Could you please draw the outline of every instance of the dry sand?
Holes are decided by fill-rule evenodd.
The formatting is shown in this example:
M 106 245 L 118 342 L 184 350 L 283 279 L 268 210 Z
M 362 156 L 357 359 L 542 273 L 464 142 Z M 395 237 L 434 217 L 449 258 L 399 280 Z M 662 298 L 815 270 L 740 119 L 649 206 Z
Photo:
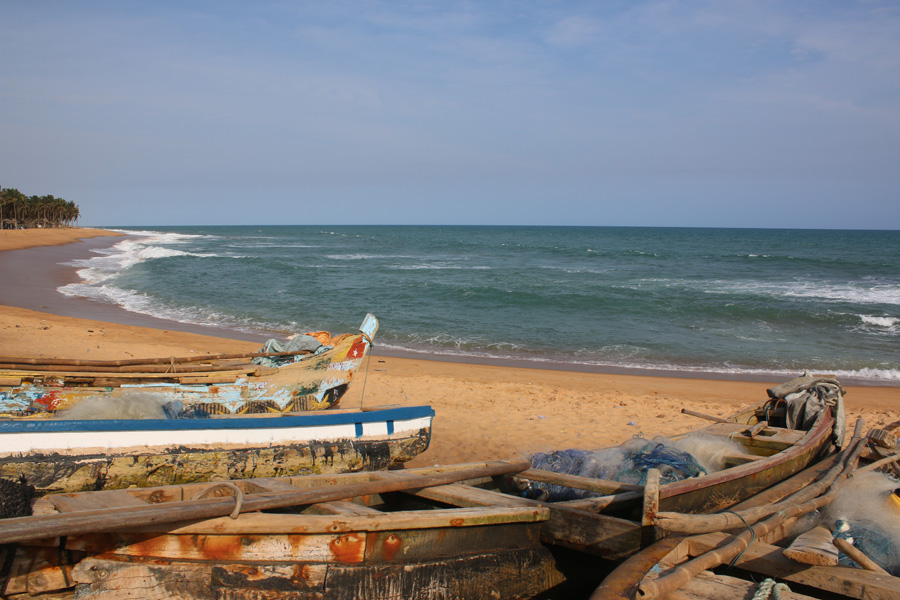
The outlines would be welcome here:
M 436 410 L 431 447 L 408 466 L 513 458 L 538 451 L 569 448 L 592 449 L 619 443 L 635 435 L 650 437 L 681 432 L 705 425 L 705 421 L 679 413 L 683 407 L 722 417 L 766 399 L 766 388 L 781 381 L 754 382 L 672 377 L 601 374 L 446 362 L 433 360 L 373 356 L 365 363 L 342 403 L 344 407 L 387 405 L 430 405 Z M 172 329 L 152 328 L 56 315 L 0 305 L 0 356 L 33 356 L 106 359 L 159 356 L 186 356 L 198 353 L 220 353 L 259 349 L 260 343 L 178 331 L 178 324 L 172 323 Z M 900 419 L 900 386 L 849 386 L 846 398 L 849 420 L 864 415 L 868 429 Z M 34 245 L 27 235 L 9 239 L 0 234 L 0 249 L 11 249 Z M 51 243 L 66 243 L 91 230 L 62 230 L 70 235 Z M 36 231 L 42 243 L 55 237 L 44 230 Z
M 122 236 L 122 233 L 99 229 L 65 228 L 51 229 L 0 230 L 0 251 L 26 248 L 38 246 L 47 246 L 65 244 L 78 240 L 96 237 L 113 236 Z

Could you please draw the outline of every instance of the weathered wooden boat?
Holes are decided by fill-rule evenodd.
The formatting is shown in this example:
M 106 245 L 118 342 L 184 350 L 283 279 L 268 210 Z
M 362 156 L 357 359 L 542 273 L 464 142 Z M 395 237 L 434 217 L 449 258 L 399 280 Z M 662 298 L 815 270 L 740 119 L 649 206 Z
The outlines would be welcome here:
M 398 466 L 428 449 L 434 412 L 429 406 L 407 407 L 373 407 L 362 410 L 339 410 L 243 415 L 216 415 L 204 418 L 89 420 L 23 419 L 0 420 L 0 477 L 15 479 L 22 477 L 37 488 L 39 494 L 161 485 L 214 480 L 387 469 Z
M 900 560 L 894 552 L 877 545 L 885 541 L 897 545 L 896 532 L 900 524 L 900 504 L 893 489 L 900 481 L 895 476 L 883 476 L 877 488 L 887 486 L 888 499 L 866 497 L 873 489 L 870 482 L 856 484 L 856 490 L 847 490 L 879 468 L 893 474 L 900 458 L 896 445 L 896 434 L 900 421 L 861 438 L 862 422 L 844 452 L 832 456 L 721 514 L 700 515 L 659 514 L 656 522 L 666 527 L 673 526 L 678 531 L 646 548 L 619 565 L 595 591 L 590 600 L 680 597 L 705 598 L 722 597 L 722 581 L 697 581 L 700 576 L 721 565 L 730 564 L 729 573 L 765 583 L 766 588 L 800 586 L 805 598 L 900 599 Z M 862 535 L 855 541 L 844 538 L 834 516 L 851 514 L 860 517 Z M 745 581 L 731 580 L 732 586 L 756 592 L 758 585 L 747 586 Z M 869 461 L 865 467 L 857 467 L 860 460 Z M 831 510 L 841 500 L 844 506 Z M 841 498 L 846 493 L 855 494 L 850 498 Z
M 105 361 L 0 357 L 0 418 L 33 419 L 53 418 L 68 411 L 85 409 L 84 400 L 99 403 L 106 399 L 118 406 L 125 404 L 147 412 L 151 408 L 168 415 L 224 415 L 321 410 L 335 406 L 346 391 L 371 344 L 378 327 L 378 320 L 368 313 L 360 327 L 360 333 L 332 336 L 324 331 L 302 336 L 312 343 L 303 349 L 285 352 L 262 352 L 247 354 Z M 278 366 L 256 364 L 265 359 Z M 111 403 L 96 411 L 112 410 Z
M 661 532 L 653 526 L 654 515 L 659 511 L 706 513 L 725 509 L 787 478 L 832 452 L 842 439 L 842 389 L 837 382 L 809 377 L 793 380 L 769 391 L 771 397 L 763 403 L 726 419 L 709 417 L 714 423 L 691 434 L 733 441 L 739 449 L 725 457 L 725 469 L 705 475 L 667 483 L 649 479 L 642 485 L 532 469 L 490 483 L 495 491 L 505 494 L 510 501 L 521 505 L 542 506 L 550 508 L 550 517 L 542 529 L 544 542 L 611 559 L 621 559 L 652 543 Z M 535 483 L 550 484 L 592 492 L 594 497 L 552 502 L 517 497 Z M 433 501 L 457 502 L 463 500 L 444 491 L 425 490 L 421 493 Z M 803 398 L 809 401 L 803 424 L 793 425 L 797 414 L 803 415 Z
M 540 543 L 540 526 L 550 513 L 545 507 L 496 505 L 476 507 L 429 504 L 413 494 L 420 490 L 454 489 L 456 480 L 480 480 L 529 467 L 527 462 L 500 462 L 374 473 L 243 480 L 216 484 L 199 484 L 45 496 L 34 503 L 34 515 L 0 521 L 0 550 L 10 560 L 5 579 L 0 578 L 0 596 L 25 598 L 52 593 L 53 597 L 102 598 L 136 597 L 166 599 L 290 598 L 391 600 L 396 599 L 529 598 L 554 588 L 564 580 L 550 551 Z

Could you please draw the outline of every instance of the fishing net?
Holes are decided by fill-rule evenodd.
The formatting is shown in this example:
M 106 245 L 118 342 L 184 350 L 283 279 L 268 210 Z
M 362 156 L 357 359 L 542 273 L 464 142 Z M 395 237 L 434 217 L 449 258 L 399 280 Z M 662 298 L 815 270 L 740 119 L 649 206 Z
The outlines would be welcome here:
M 301 352 L 306 351 L 312 353 L 316 353 L 320 352 L 322 348 L 329 348 L 332 346 L 325 346 L 315 335 L 299 334 L 289 338 L 285 344 L 276 339 L 269 339 L 259 352 L 268 353 L 293 352 Z M 262 366 L 275 367 L 302 359 L 303 354 L 296 357 L 292 356 L 274 357 L 256 357 L 251 362 Z
M 837 520 L 834 535 L 845 539 L 853 545 L 874 562 L 894 576 L 900 576 L 900 540 L 893 539 L 878 523 L 871 521 L 861 521 L 849 522 L 845 520 Z M 839 562 L 843 565 L 861 568 L 854 561 L 840 552 Z
M 645 484 L 648 468 L 660 469 L 661 483 L 668 483 L 708 473 L 691 454 L 663 441 L 637 438 L 617 448 L 595 451 L 569 449 L 547 453 L 537 453 L 532 459 L 532 468 L 560 473 L 614 481 L 631 484 Z M 603 494 L 540 482 L 529 482 L 520 492 L 522 496 L 551 502 L 599 496 Z
M 880 566 L 894 575 L 900 575 L 900 496 L 900 481 L 887 473 L 870 472 L 856 475 L 843 484 L 836 499 L 823 510 L 820 517 L 823 525 L 832 529 L 834 535 L 845 539 Z M 841 564 L 856 566 L 852 560 L 841 554 L 840 559 Z

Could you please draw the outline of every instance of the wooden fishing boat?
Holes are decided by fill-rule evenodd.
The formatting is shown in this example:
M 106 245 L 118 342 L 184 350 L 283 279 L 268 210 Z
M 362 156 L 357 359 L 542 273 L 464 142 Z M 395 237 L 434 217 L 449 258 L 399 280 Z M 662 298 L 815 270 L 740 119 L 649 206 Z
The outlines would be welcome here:
M 45 496 L 34 503 L 34 516 L 4 519 L 0 532 L 0 553 L 11 553 L 7 579 L 0 581 L 0 596 L 26 597 L 52 593 L 54 597 L 193 599 L 293 598 L 386 600 L 390 599 L 529 598 L 554 588 L 564 580 L 549 550 L 540 544 L 540 527 L 550 511 L 542 507 L 495 505 L 474 508 L 455 505 L 434 506 L 410 494 L 421 489 L 453 488 L 456 480 L 480 480 L 529 467 L 527 462 L 500 462 L 374 473 L 263 479 Z
M 855 483 L 879 468 L 894 475 L 900 457 L 895 440 L 900 421 L 861 438 L 862 421 L 846 449 L 722 513 L 713 515 L 659 514 L 656 522 L 679 530 L 621 563 L 595 591 L 590 600 L 649 599 L 671 597 L 712 598 L 723 597 L 723 585 L 750 591 L 747 598 L 760 588 L 799 586 L 803 593 L 781 591 L 781 597 L 823 598 L 900 599 L 900 565 L 895 554 L 878 547 L 879 541 L 893 540 L 900 520 L 900 502 L 892 488 L 897 485 L 897 477 L 882 477 L 878 487 L 887 487 L 889 499 L 860 496 L 858 491 L 872 492 L 871 482 L 856 484 L 856 494 L 839 508 L 830 510 Z M 862 516 L 864 536 L 855 543 L 842 537 L 832 518 L 849 514 Z M 708 570 L 730 563 L 729 574 L 763 583 L 759 585 L 731 577 L 726 583 L 721 576 L 711 576 Z M 893 574 L 863 550 L 879 550 L 878 558 L 892 562 Z M 856 567 L 838 563 L 842 553 L 855 562 Z M 870 463 L 859 468 L 858 461 Z M 873 527 L 885 529 L 879 534 Z
M 652 543 L 661 532 L 652 525 L 657 511 L 673 511 L 687 513 L 706 513 L 725 509 L 795 474 L 834 450 L 834 436 L 837 428 L 839 442 L 842 437 L 842 388 L 835 382 L 810 377 L 797 379 L 769 391 L 771 397 L 763 403 L 726 419 L 704 416 L 714 422 L 707 427 L 671 439 L 694 435 L 729 440 L 737 445 L 738 450 L 725 457 L 725 469 L 705 475 L 662 484 L 648 478 L 646 484 L 639 485 L 533 469 L 490 482 L 492 489 L 523 505 L 542 506 L 550 508 L 550 517 L 542 529 L 544 542 L 611 559 L 621 559 Z M 536 483 L 544 483 L 593 492 L 594 497 L 554 502 L 546 502 L 519 497 L 523 490 Z M 821 408 L 813 418 L 812 408 L 808 413 L 808 428 L 786 426 L 798 406 L 788 406 L 787 395 L 791 401 L 803 399 L 803 388 L 814 396 L 821 386 L 829 386 L 822 393 L 834 395 L 827 404 L 818 402 L 818 398 L 809 400 Z M 457 502 L 466 500 L 445 491 L 423 490 L 420 494 L 434 501 Z M 485 499 L 474 495 L 473 506 Z
M 333 336 L 324 331 L 303 336 L 319 346 L 290 352 L 261 352 L 249 354 L 103 361 L 0 357 L 0 418 L 45 419 L 57 417 L 66 411 L 85 410 L 86 399 L 100 406 L 95 412 L 118 410 L 126 403 L 131 411 L 154 409 L 158 414 L 167 416 L 224 415 L 322 410 L 336 406 L 346 391 L 371 344 L 378 327 L 377 318 L 367 314 L 358 333 Z M 279 366 L 257 364 L 262 358 L 277 362 Z
M 204 418 L 104 420 L 0 419 L 0 477 L 15 479 L 23 476 L 40 494 L 174 484 L 188 482 L 319 473 L 337 473 L 395 468 L 428 449 L 434 412 L 429 406 L 374 407 L 363 410 L 338 410 L 289 413 L 252 414 L 243 416 L 219 415 Z

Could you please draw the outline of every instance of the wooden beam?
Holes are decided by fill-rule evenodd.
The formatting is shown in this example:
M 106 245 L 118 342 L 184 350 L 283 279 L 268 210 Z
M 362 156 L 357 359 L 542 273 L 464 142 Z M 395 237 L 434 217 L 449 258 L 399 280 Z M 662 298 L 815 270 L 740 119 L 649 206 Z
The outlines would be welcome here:
M 605 494 L 614 494 L 622 492 L 643 492 L 643 486 L 602 479 L 565 474 L 531 468 L 513 477 L 516 479 L 534 481 L 552 484 L 577 489 Z
M 659 508 L 660 470 L 655 468 L 650 468 L 647 472 L 646 481 L 644 488 L 643 504 L 641 525 L 642 529 L 641 540 L 641 549 L 649 546 L 657 540 L 657 532 L 654 523 L 654 519 Z
M 795 563 L 783 555 L 782 548 L 764 543 L 756 542 L 746 549 L 736 562 L 735 566 L 746 570 L 854 598 L 867 599 L 900 600 L 900 578 L 883 575 L 860 569 L 838 566 L 812 566 Z M 711 551 L 720 543 L 731 536 L 724 534 L 711 534 L 702 536 L 703 551 Z M 694 552 L 701 548 L 693 548 Z
M 0 544 L 42 537 L 51 537 L 101 531 L 110 531 L 123 528 L 198 519 L 205 519 L 228 515 L 234 510 L 236 501 L 232 496 L 180 502 L 174 502 L 135 507 L 125 507 L 5 519 L 0 534 Z M 316 489 L 244 495 L 241 512 L 247 512 L 347 499 L 353 497 L 440 485 L 485 476 L 506 474 L 523 471 L 531 465 L 528 461 L 496 461 L 486 468 L 460 471 L 450 473 L 349 485 L 338 485 Z

